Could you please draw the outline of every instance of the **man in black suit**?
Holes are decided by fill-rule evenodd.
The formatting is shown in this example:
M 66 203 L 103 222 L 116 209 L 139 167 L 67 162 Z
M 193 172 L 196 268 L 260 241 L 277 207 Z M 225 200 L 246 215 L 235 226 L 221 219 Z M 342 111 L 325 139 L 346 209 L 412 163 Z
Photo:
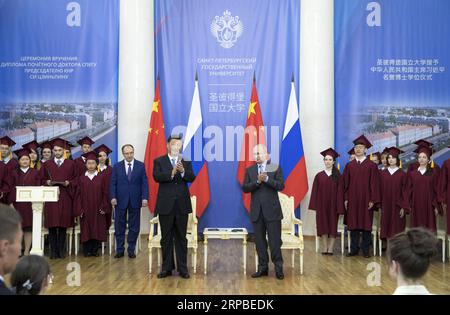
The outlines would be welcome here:
M 14 293 L 8 289 L 4 282 L 4 276 L 12 272 L 15 268 L 21 253 L 21 246 L 23 234 L 21 226 L 21 218 L 19 213 L 12 208 L 4 204 L 0 204 L 0 295 L 13 295 Z
M 281 237 L 281 221 L 283 217 L 278 192 L 284 190 L 284 181 L 282 171 L 280 166 L 268 163 L 268 159 L 267 146 L 260 144 L 254 147 L 253 152 L 256 164 L 246 169 L 245 177 L 243 187 L 243 191 L 247 193 L 251 193 L 250 216 L 254 229 L 256 250 L 259 258 L 257 272 L 251 275 L 255 278 L 268 275 L 268 267 L 269 259 L 267 249 L 267 245 L 266 233 L 267 233 L 271 255 L 272 262 L 274 263 L 276 276 L 280 280 L 284 278 L 283 267 L 283 261 L 281 249 L 282 242 Z
M 187 241 L 186 237 L 188 217 L 192 210 L 188 182 L 192 182 L 196 179 L 192 167 L 192 163 L 183 159 L 180 154 L 182 146 L 182 135 L 171 135 L 168 139 L 168 154 L 154 159 L 153 176 L 154 180 L 159 183 L 157 199 L 155 209 L 155 215 L 158 215 L 161 228 L 161 243 L 163 259 L 162 269 L 157 278 L 163 278 L 172 275 L 172 271 L 175 267 L 173 253 L 174 241 L 178 271 L 181 277 L 187 279 L 189 275 L 187 267 Z

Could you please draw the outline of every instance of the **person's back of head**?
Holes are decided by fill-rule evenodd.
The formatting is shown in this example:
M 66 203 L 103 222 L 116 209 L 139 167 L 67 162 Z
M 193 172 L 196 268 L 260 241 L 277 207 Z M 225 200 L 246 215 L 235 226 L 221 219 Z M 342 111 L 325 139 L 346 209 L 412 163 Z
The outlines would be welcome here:
M 12 272 L 11 281 L 12 287 L 15 288 L 17 295 L 38 295 L 44 293 L 48 285 L 51 272 L 50 267 L 46 259 L 40 256 L 34 255 L 30 255 L 28 256 L 24 256 L 19 260 L 13 273 Z
M 0 275 L 5 275 L 13 271 L 21 253 L 21 245 L 23 233 L 21 227 L 21 216 L 16 210 L 4 204 L 0 204 Z
M 410 283 L 417 281 L 425 275 L 429 267 L 431 258 L 437 253 L 437 247 L 438 241 L 435 235 L 429 230 L 422 228 L 413 228 L 405 232 L 398 234 L 388 241 L 388 250 L 387 255 L 390 265 L 389 274 L 398 280 L 400 276 L 403 281 Z

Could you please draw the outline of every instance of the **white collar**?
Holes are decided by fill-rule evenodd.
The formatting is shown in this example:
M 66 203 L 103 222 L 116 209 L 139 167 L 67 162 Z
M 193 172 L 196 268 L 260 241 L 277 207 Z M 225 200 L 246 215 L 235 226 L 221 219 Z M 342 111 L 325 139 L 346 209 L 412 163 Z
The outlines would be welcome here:
M 393 295 L 431 295 L 431 294 L 424 285 L 405 285 L 397 287 Z
M 419 167 L 418 170 L 423 176 L 427 170 L 426 167 L 424 170 Z
M 108 166 L 106 164 L 102 166 L 100 166 L 100 170 L 102 171 L 106 169 L 107 169 Z
M 86 176 L 92 180 L 94 177 L 98 175 L 98 171 L 95 171 L 95 172 L 91 174 L 87 171 L 85 172 L 85 176 Z
M 394 168 L 389 167 L 387 168 L 390 174 L 393 175 L 398 169 L 399 171 L 399 167 L 396 167 Z
M 266 169 L 267 163 L 267 161 L 262 162 L 264 163 L 258 164 L 258 168 L 259 166 L 260 165 L 264 168 L 262 169 Z
M 324 173 L 325 172 L 327 176 L 331 176 L 332 174 L 332 170 L 324 169 Z
M 135 166 L 134 165 L 134 159 L 130 162 L 129 162 L 125 160 L 124 161 L 124 162 L 127 167 L 129 163 L 131 163 L 131 167 Z
M 366 157 L 367 156 L 363 156 L 361 159 L 357 159 L 359 158 L 355 156 L 355 159 L 356 161 L 361 163 L 365 161 Z
M 4 282 L 3 283 L 5 282 L 4 279 L 2 275 L 0 275 L 0 282 Z
M 23 173 L 27 173 L 27 172 L 29 169 L 29 167 L 25 168 L 20 167 L 20 169 Z
M 7 157 L 3 159 L 3 162 L 6 164 L 11 160 L 9 156 L 9 154 Z
M 54 161 L 57 165 L 57 161 L 60 160 L 61 161 L 61 165 L 64 161 L 64 157 L 63 157 L 59 159 L 55 157 L 54 160 Z
M 171 162 L 174 158 L 178 163 L 179 156 L 172 156 L 169 154 L 168 153 L 168 157 L 170 160 Z

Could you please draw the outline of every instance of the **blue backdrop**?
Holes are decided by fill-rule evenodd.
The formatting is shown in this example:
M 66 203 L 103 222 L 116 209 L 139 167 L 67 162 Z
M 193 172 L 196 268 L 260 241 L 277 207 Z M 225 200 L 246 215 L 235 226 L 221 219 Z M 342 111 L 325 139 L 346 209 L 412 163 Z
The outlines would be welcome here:
M 254 72 L 264 124 L 268 127 L 266 134 L 269 150 L 276 152 L 281 142 L 289 97 L 292 76 L 299 79 L 300 5 L 300 1 L 240 0 L 221 1 L 213 0 L 155 0 L 155 77 L 159 76 L 161 81 L 161 97 L 167 134 L 177 126 L 187 125 L 194 87 L 194 80 L 197 71 L 203 119 L 203 129 L 216 125 L 222 132 L 224 136 L 222 148 L 215 149 L 223 152 L 223 158 L 209 162 L 209 168 L 211 191 L 211 203 L 199 222 L 201 230 L 205 227 L 245 227 L 252 230 L 247 213 L 242 203 L 241 190 L 237 180 L 237 157 L 240 153 L 241 137 L 234 139 L 234 153 L 230 161 L 226 157 L 231 154 L 225 143 L 232 140 L 225 137 L 225 126 L 245 126 Z M 271 126 L 279 127 L 279 133 L 270 133 Z M 207 144 L 209 139 L 203 139 Z M 298 92 L 298 79 L 296 85 Z
M 436 151 L 435 160 L 440 163 L 450 155 L 446 147 L 449 143 L 449 127 L 450 75 L 448 69 L 450 61 L 450 25 L 447 20 L 450 13 L 450 2 L 445 0 L 398 0 L 394 1 L 382 0 L 378 1 L 358 0 L 335 0 L 335 35 L 335 138 L 337 150 L 341 153 L 341 164 L 345 164 L 347 152 L 352 146 L 351 140 L 361 133 L 367 134 L 374 145 L 373 151 L 381 150 L 390 144 L 402 147 L 406 152 L 403 156 L 404 165 L 416 159 L 412 151 L 416 147 L 410 144 L 421 137 L 426 138 L 435 144 Z
M 118 50 L 119 30 L 119 0 L 73 1 L 49 0 L 0 0 L 0 80 L 0 134 L 8 134 L 18 143 L 17 147 L 26 142 L 32 137 L 40 142 L 59 135 L 72 142 L 85 135 L 89 135 L 97 140 L 97 144 L 104 143 L 116 151 L 117 143 L 116 123 L 117 119 Z M 79 155 L 79 148 L 76 148 L 74 156 Z M 116 155 L 112 153 L 111 157 L 114 161 Z M 36 121 L 40 127 L 35 126 Z

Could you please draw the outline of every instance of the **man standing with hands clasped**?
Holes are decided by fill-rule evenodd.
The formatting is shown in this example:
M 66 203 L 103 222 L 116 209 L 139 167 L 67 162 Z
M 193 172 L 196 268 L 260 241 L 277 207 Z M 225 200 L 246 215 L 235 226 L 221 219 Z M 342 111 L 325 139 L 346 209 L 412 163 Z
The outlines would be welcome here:
M 174 242 L 176 251 L 177 269 L 180 276 L 185 279 L 190 278 L 187 267 L 187 241 L 186 237 L 188 217 L 192 210 L 191 202 L 188 183 L 195 181 L 195 175 L 192 168 L 192 163 L 183 159 L 180 154 L 182 146 L 182 135 L 170 135 L 167 146 L 169 154 L 154 159 L 153 177 L 155 181 L 159 183 L 158 193 L 155 210 L 155 216 L 158 215 L 161 229 L 161 245 L 163 258 L 162 271 L 158 274 L 158 278 L 163 278 L 172 275 L 172 271 L 175 267 L 173 254 Z

